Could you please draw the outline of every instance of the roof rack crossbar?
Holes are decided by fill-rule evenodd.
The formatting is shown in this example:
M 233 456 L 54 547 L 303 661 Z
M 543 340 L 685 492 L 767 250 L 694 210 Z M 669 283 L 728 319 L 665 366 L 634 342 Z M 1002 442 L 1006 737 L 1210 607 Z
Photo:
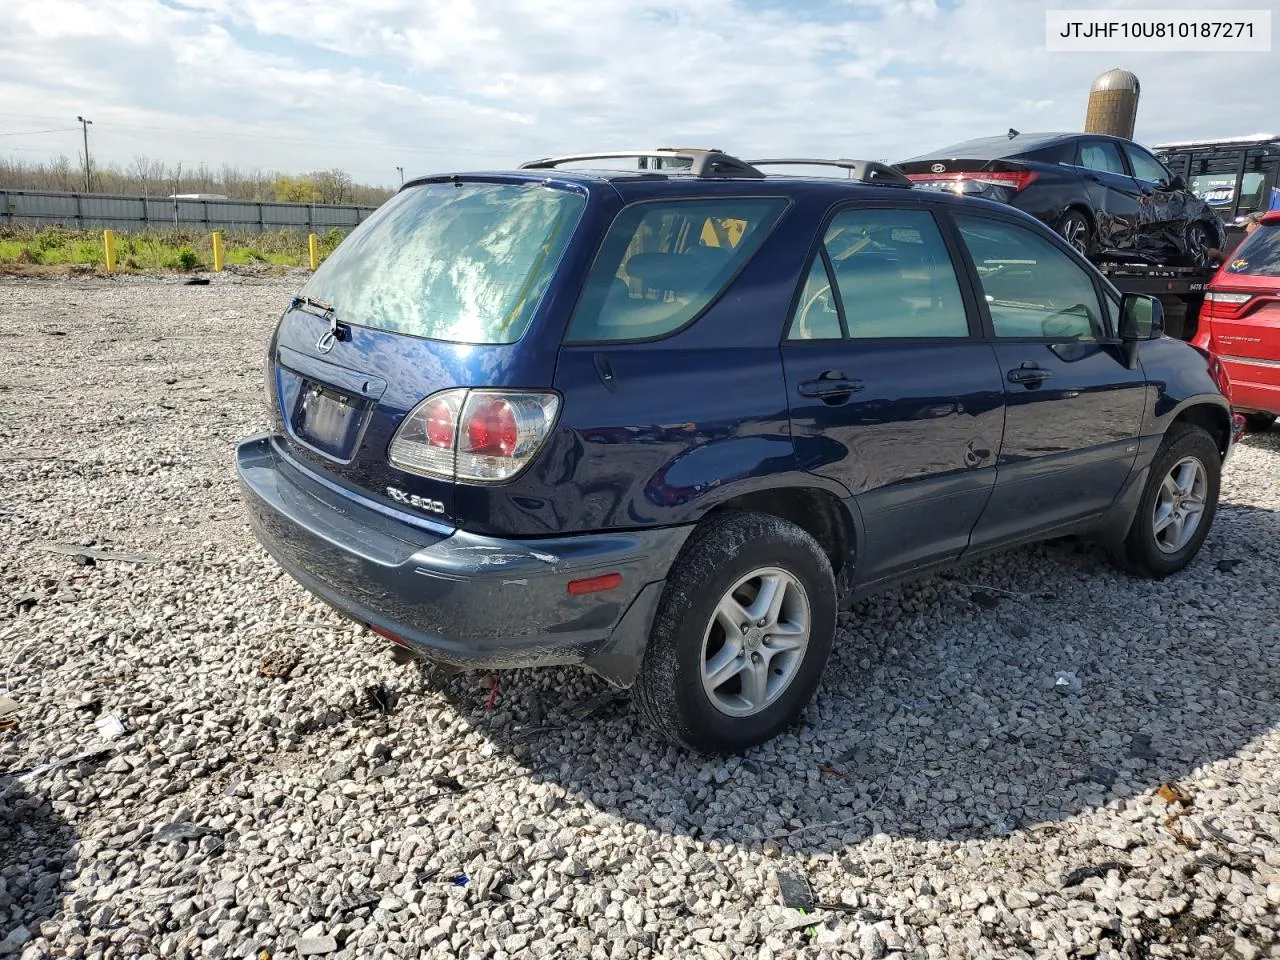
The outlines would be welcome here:
M 567 163 L 601 160 L 630 159 L 676 159 L 689 161 L 688 173 L 701 178 L 719 178 L 760 179 L 765 175 L 744 161 L 717 150 L 709 149 L 661 148 L 655 150 L 623 150 L 580 154 L 546 158 L 522 163 L 520 169 L 554 169 Z
M 861 183 L 906 188 L 912 187 L 913 183 L 897 168 L 875 161 L 843 159 L 795 158 L 756 159 L 750 162 L 753 167 L 774 166 L 830 166 L 850 171 L 850 178 Z

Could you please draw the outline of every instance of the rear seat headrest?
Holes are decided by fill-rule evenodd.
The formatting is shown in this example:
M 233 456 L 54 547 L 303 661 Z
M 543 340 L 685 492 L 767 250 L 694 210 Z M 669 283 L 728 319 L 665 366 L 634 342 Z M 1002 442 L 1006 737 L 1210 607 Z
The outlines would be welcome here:
M 721 251 L 716 248 L 700 247 L 682 254 L 668 253 L 647 253 L 633 255 L 627 263 L 626 269 L 629 276 L 639 281 L 646 289 L 671 291 L 679 295 L 692 295 L 702 290 L 711 282 L 723 260 L 727 259 L 729 251 Z

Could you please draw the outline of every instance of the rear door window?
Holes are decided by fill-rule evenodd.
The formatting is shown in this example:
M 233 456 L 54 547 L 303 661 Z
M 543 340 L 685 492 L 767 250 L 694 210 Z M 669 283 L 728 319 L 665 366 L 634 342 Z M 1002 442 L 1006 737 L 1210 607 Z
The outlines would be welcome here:
M 838 213 L 825 233 L 823 244 L 814 261 L 791 322 L 788 337 L 793 340 L 852 338 L 948 338 L 969 336 L 967 315 L 951 258 L 932 214 L 926 210 L 860 209 Z
M 1080 148 L 1080 165 L 1089 169 L 1120 175 L 1127 176 L 1127 172 L 1119 152 L 1114 143 L 1109 141 L 1093 140 L 1081 141 Z
M 1249 235 L 1233 253 L 1225 268 L 1227 273 L 1271 277 L 1280 276 L 1280 226 L 1272 225 L 1260 225 Z
M 1093 279 L 1086 271 L 1052 243 L 1024 227 L 992 219 L 960 215 L 954 218 L 975 265 L 996 337 L 1065 340 L 1101 339 L 1107 336 L 1107 326 Z
M 331 253 L 301 291 L 332 305 L 341 322 L 425 338 L 481 344 L 513 343 L 524 334 L 579 221 L 586 202 L 582 194 L 535 184 L 504 184 L 454 181 L 411 187 L 386 202 Z
M 628 206 L 618 215 L 603 241 L 571 321 L 567 339 L 571 342 L 614 342 L 649 339 L 670 334 L 692 322 L 722 292 L 756 252 L 787 206 L 785 198 L 726 198 L 720 199 L 641 202 Z

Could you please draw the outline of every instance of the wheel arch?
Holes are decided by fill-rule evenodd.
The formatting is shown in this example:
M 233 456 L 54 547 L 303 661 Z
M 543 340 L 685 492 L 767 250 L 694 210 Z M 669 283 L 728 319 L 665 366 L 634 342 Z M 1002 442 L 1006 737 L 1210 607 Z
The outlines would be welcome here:
M 1183 423 L 1203 429 L 1213 438 L 1221 457 L 1225 458 L 1229 450 L 1232 434 L 1232 416 L 1225 403 L 1210 398 L 1200 397 L 1187 400 L 1176 408 L 1168 422 L 1165 432 L 1176 424 Z
M 826 554 L 836 575 L 849 574 L 856 562 L 856 554 L 860 542 L 858 518 L 848 502 L 829 489 L 814 485 L 788 485 L 764 488 L 740 493 L 717 502 L 699 518 L 699 523 L 729 511 L 748 511 L 768 514 L 795 524 L 815 539 Z

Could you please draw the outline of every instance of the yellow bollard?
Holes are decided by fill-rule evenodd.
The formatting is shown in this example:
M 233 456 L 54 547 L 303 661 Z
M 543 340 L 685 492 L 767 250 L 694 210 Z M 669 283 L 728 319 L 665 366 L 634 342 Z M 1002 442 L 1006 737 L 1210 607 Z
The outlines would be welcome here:
M 313 271 L 317 269 L 319 264 L 318 236 L 313 233 L 308 236 L 308 246 L 310 263 L 310 267 Z
M 223 255 L 222 234 L 219 230 L 212 232 L 213 266 L 215 272 L 220 272 L 223 268 Z
M 116 264 L 115 238 L 113 230 L 103 230 L 103 241 L 106 269 L 109 273 L 114 271 Z

